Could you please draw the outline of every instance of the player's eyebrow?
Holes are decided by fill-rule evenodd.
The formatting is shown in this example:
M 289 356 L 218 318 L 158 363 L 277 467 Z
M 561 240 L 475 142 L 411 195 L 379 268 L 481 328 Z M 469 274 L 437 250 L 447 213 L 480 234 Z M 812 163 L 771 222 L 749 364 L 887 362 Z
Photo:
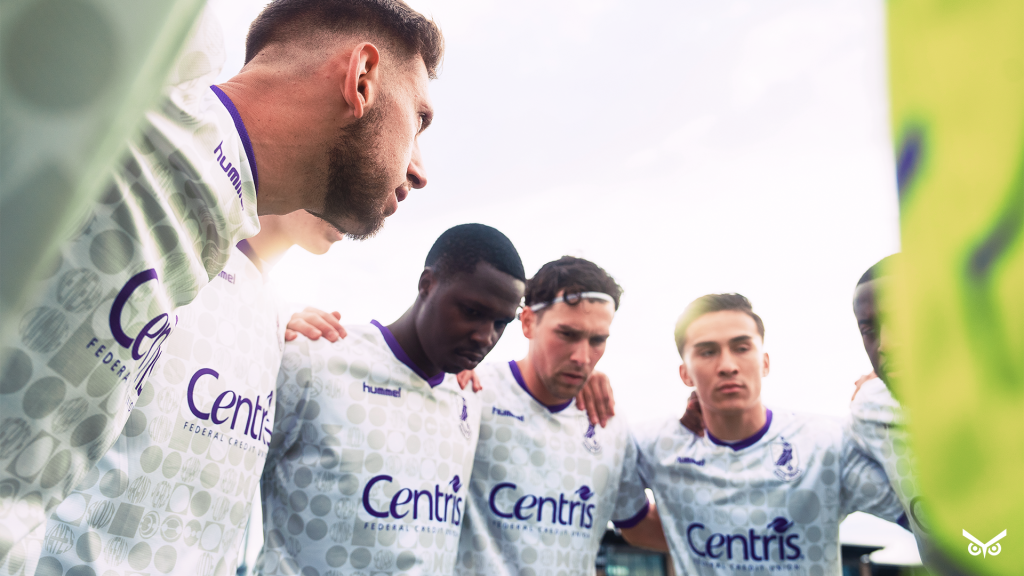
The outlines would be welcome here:
M 719 346 L 717 342 L 713 341 L 704 341 L 698 342 L 692 345 L 693 348 L 716 348 Z
M 753 341 L 753 337 L 749 335 L 741 335 L 743 336 L 738 336 L 730 339 L 729 342 L 731 344 L 737 344 L 749 342 Z

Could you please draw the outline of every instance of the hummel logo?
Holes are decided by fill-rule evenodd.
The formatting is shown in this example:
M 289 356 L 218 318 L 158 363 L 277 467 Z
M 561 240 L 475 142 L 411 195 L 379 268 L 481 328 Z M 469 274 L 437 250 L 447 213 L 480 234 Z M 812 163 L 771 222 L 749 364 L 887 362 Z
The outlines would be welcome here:
M 988 542 L 983 544 L 977 539 L 965 530 L 963 530 L 963 535 L 973 543 L 968 545 L 968 551 L 973 557 L 982 554 L 984 559 L 988 554 L 997 555 L 1001 552 L 1001 545 L 997 542 L 1006 536 L 1007 531 L 1005 530 Z

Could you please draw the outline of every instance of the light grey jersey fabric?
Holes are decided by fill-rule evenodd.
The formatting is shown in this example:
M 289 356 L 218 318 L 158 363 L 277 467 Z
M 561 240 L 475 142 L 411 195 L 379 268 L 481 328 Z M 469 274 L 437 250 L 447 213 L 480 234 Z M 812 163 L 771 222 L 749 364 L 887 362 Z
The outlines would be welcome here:
M 176 72 L 178 82 L 167 89 L 161 105 L 149 111 L 102 196 L 67 235 L 52 269 L 31 288 L 32 303 L 18 320 L 15 338 L 4 342 L 2 376 L 0 380 L 0 559 L 7 551 L 24 558 L 27 551 L 11 549 L 48 516 L 118 438 L 178 320 L 174 310 L 190 301 L 223 267 L 238 240 L 252 236 L 260 229 L 256 211 L 255 168 L 247 151 L 244 127 L 231 116 L 234 108 L 208 85 L 218 70 L 223 48 L 216 26 L 199 26 Z
M 119 438 L 71 495 L 55 509 L 48 522 L 35 576 L 89 576 L 115 573 L 188 574 L 194 576 L 231 576 L 271 438 L 275 386 L 283 345 L 283 331 L 279 325 L 274 299 L 259 270 L 240 250 L 234 249 L 224 270 L 188 305 L 177 310 L 179 322 Z
M 732 575 L 763 571 L 816 576 L 841 576 L 839 525 L 848 514 L 860 510 L 896 523 L 904 513 L 880 466 L 860 451 L 854 440 L 844 433 L 842 423 L 828 417 L 769 410 L 769 418 L 762 430 L 747 440 L 729 445 L 717 442 L 710 433 L 698 438 L 675 418 L 637 435 L 640 452 L 640 474 L 653 491 L 675 566 L 687 575 Z
M 875 378 L 864 383 L 851 403 L 848 431 L 864 452 L 882 466 L 907 515 L 907 523 L 914 534 L 923 563 L 927 566 L 936 566 L 944 564 L 927 534 L 927 520 L 923 518 L 918 488 L 914 476 L 915 460 L 909 448 L 902 408 L 881 379 Z
M 334 576 L 380 574 L 409 575 L 451 575 L 454 566 L 458 542 L 466 512 L 467 488 L 479 431 L 480 402 L 471 391 L 461 391 L 453 375 L 426 378 L 412 363 L 385 326 L 366 325 L 346 327 L 349 336 L 335 343 L 299 339 L 287 344 L 278 383 L 278 405 L 270 453 L 262 482 L 265 545 L 256 564 L 256 572 L 266 575 Z
M 632 527 L 646 516 L 648 503 L 637 469 L 637 447 L 623 418 L 612 418 L 606 428 L 591 426 L 585 413 L 570 403 L 555 407 L 544 406 L 529 393 L 515 362 L 485 364 L 476 370 L 482 386 L 483 414 L 470 491 L 470 505 L 459 546 L 458 574 L 541 576 L 594 574 L 599 546 L 610 520 L 622 527 Z

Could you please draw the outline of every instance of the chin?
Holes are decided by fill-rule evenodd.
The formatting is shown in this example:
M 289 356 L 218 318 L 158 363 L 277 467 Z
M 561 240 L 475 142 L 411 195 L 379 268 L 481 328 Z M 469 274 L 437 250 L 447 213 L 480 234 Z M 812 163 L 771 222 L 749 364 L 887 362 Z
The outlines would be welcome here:
M 441 367 L 442 371 L 446 373 L 457 374 L 467 370 L 474 370 L 479 366 L 479 362 L 474 363 L 472 362 L 465 364 L 460 360 L 452 360 Z

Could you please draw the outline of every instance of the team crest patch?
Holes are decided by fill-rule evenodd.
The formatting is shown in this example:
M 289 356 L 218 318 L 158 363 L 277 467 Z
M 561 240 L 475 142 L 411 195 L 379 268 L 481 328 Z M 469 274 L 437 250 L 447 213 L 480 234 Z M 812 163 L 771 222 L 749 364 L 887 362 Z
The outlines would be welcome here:
M 601 447 L 596 438 L 595 426 L 591 423 L 584 435 L 582 442 L 583 446 L 590 452 L 594 454 L 599 454 L 601 451 Z
M 789 481 L 798 477 L 802 472 L 796 447 L 781 437 L 772 442 L 770 446 L 775 475 L 782 480 Z
M 468 440 L 471 436 L 471 428 L 468 422 L 468 409 L 466 401 L 463 397 L 462 400 L 462 408 L 460 414 L 460 420 L 459 429 L 463 435 Z

